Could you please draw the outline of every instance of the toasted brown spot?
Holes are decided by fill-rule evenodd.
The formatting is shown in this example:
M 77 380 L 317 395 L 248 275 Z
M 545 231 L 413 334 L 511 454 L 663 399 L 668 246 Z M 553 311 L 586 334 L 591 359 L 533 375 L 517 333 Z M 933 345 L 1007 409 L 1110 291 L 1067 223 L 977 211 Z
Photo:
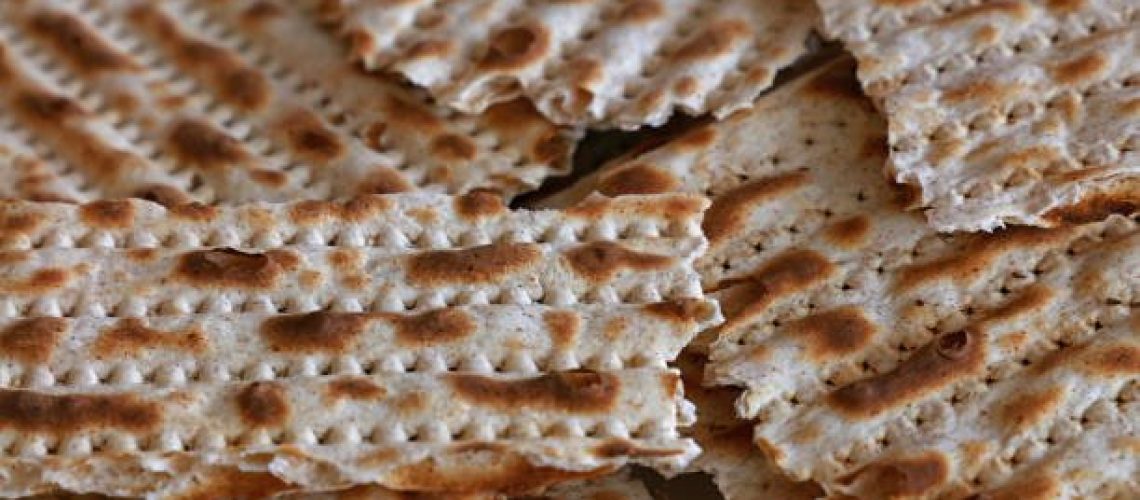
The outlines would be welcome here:
M 700 84 L 698 80 L 690 76 L 685 76 L 675 82 L 673 86 L 674 93 L 682 97 L 687 97 L 696 94 L 700 89 Z
M 831 243 L 844 248 L 858 248 L 864 243 L 870 231 L 871 225 L 870 219 L 866 216 L 862 215 L 859 215 L 840 221 L 828 227 L 824 233 L 825 238 Z
M 392 125 L 400 125 L 408 128 L 415 132 L 424 133 L 430 133 L 443 128 L 443 121 L 430 110 L 418 104 L 414 104 L 394 96 L 389 96 L 384 102 L 384 114 L 389 120 Z
M 806 344 L 808 356 L 814 361 L 819 361 L 844 356 L 858 352 L 868 346 L 877 329 L 875 325 L 857 307 L 842 307 L 835 309 L 810 315 L 797 321 L 790 325 L 790 330 Z
M 1065 392 L 1062 387 L 1052 387 L 1043 391 L 1018 395 L 998 409 L 995 416 L 1003 427 L 1013 433 L 1021 433 L 1035 425 L 1051 415 L 1054 410 L 1064 400 Z
M 193 203 L 193 199 L 185 192 L 173 186 L 162 184 L 152 184 L 141 188 L 132 194 L 133 197 L 157 203 L 169 209 L 181 205 L 185 205 Z
M 223 47 L 187 35 L 174 20 L 169 17 L 153 4 L 143 3 L 132 8 L 128 14 L 129 19 L 137 25 L 169 54 L 174 62 L 211 87 L 221 100 L 243 110 L 254 111 L 264 108 L 271 98 L 271 87 L 265 76 L 255 69 L 245 64 L 237 54 Z
M 1140 373 L 1140 347 L 1132 345 L 1119 345 L 1095 346 L 1082 355 L 1082 366 L 1089 372 L 1094 375 L 1109 377 L 1135 374 Z
M 552 129 L 548 132 L 539 136 L 532 144 L 530 152 L 530 159 L 535 162 L 555 166 L 559 166 L 567 163 L 575 145 L 575 141 L 563 135 L 560 131 Z
M 0 278 L 0 293 L 6 293 L 22 295 L 36 295 L 58 290 L 64 287 L 71 281 L 72 275 L 68 270 L 59 268 L 44 268 L 32 272 L 30 276 L 24 279 L 14 278 Z
M 177 500 L 203 500 L 223 498 L 232 499 L 247 499 L 272 497 L 276 494 L 293 490 L 297 487 L 288 483 L 270 473 L 243 471 L 236 468 L 223 468 L 210 473 L 201 479 L 196 486 L 189 490 L 176 496 Z
M 413 186 L 397 171 L 388 167 L 381 166 L 377 166 L 361 181 L 356 193 L 363 194 L 392 194 L 405 192 L 413 190 Z
M 394 323 L 397 343 L 402 346 L 411 346 L 422 347 L 458 341 L 467 337 L 474 333 L 477 327 L 475 321 L 470 314 L 459 308 L 443 308 L 429 311 L 415 315 L 391 315 L 387 317 Z
M 945 334 L 916 352 L 890 372 L 855 382 L 830 393 L 827 398 L 828 404 L 833 408 L 853 418 L 871 418 L 883 412 L 919 399 L 962 378 L 976 373 L 984 368 L 984 336 L 975 332 L 960 331 Z
M 290 418 L 290 409 L 285 388 L 279 384 L 272 382 L 254 382 L 242 389 L 236 397 L 236 402 L 243 423 L 249 427 L 279 427 L 287 423 Z
M 716 312 L 716 307 L 708 301 L 700 299 L 678 299 L 670 301 L 655 303 L 644 306 L 644 310 L 654 316 L 674 323 L 685 324 L 692 324 L 710 319 Z
M 337 273 L 347 273 L 361 270 L 365 257 L 362 250 L 358 248 L 334 248 L 329 253 L 327 259 Z
M 30 251 L 24 250 L 16 250 L 12 251 L 6 250 L 0 250 L 0 264 L 8 265 L 26 262 L 30 257 Z M 4 283 L 2 280 L 0 283 Z
M 65 96 L 57 95 L 37 89 L 29 89 L 17 93 L 13 98 L 13 110 L 22 118 L 42 126 L 57 126 L 65 122 L 87 116 L 88 112 L 81 107 L 77 102 Z
M 472 220 L 504 214 L 508 211 L 501 196 L 494 192 L 485 190 L 474 190 L 464 195 L 457 197 L 454 202 L 456 212 L 465 219 Z
M 638 194 L 654 194 L 675 191 L 681 182 L 670 174 L 647 164 L 637 164 L 627 168 L 622 168 L 602 177 L 597 187 L 598 191 L 607 196 L 612 196 Z
M 170 214 L 177 218 L 196 221 L 207 222 L 215 219 L 219 211 L 218 207 L 195 202 L 179 205 L 169 206 L 168 209 Z
M 1018 296 L 992 311 L 988 311 L 982 319 L 981 324 L 985 325 L 1002 322 L 1017 318 L 1030 316 L 1050 305 L 1056 294 L 1046 285 L 1037 283 L 1027 287 L 1018 294 Z
M 1019 84 L 1000 84 L 992 80 L 975 80 L 958 87 L 951 88 L 944 91 L 942 97 L 946 102 L 960 104 L 969 101 L 988 103 L 997 103 L 1013 98 L 1024 88 Z
M 61 57 L 76 73 L 88 75 L 102 72 L 135 71 L 140 67 L 127 55 L 117 50 L 94 30 L 75 16 L 61 12 L 43 11 L 30 17 L 28 21 L 28 31 L 53 49 L 54 54 Z
M 317 166 L 327 165 L 339 159 L 344 155 L 346 148 L 344 144 L 334 131 L 327 127 L 317 115 L 308 109 L 297 109 L 282 116 L 276 126 L 283 136 L 291 151 L 296 157 L 307 163 Z
M 427 410 L 429 403 L 427 394 L 419 392 L 404 393 L 397 397 L 393 403 L 398 412 L 403 415 L 410 415 L 422 413 Z
M 617 243 L 609 241 L 599 241 L 582 245 L 566 251 L 564 255 L 571 268 L 576 274 L 596 283 L 610 281 L 622 270 L 632 270 L 646 272 L 668 268 L 674 262 L 671 257 L 629 250 Z
M 741 185 L 717 197 L 706 213 L 702 225 L 703 230 L 711 245 L 715 246 L 741 230 L 751 212 L 757 205 L 777 198 L 803 186 L 810 180 L 806 172 L 798 171 L 753 181 Z
M 855 65 L 854 60 L 847 60 L 816 76 L 804 87 L 805 92 L 816 96 L 849 99 L 861 101 L 865 100 L 865 94 L 855 75 Z
M 98 228 L 129 228 L 134 224 L 135 208 L 129 201 L 121 200 L 101 200 L 85 204 L 80 207 L 80 218 L 87 225 Z
M 823 256 L 811 250 L 791 249 L 773 258 L 749 276 L 739 280 L 727 280 L 719 286 L 727 291 L 721 302 L 724 313 L 729 320 L 726 326 L 747 322 L 749 318 L 764 311 L 779 298 L 801 291 L 828 278 L 835 270 L 835 266 Z
M 1073 85 L 1088 81 L 1100 76 L 1109 68 L 1109 60 L 1103 55 L 1099 53 L 1093 53 L 1066 62 L 1056 66 L 1052 70 L 1052 75 L 1057 82 L 1064 85 Z
M 580 100 L 576 99 L 580 105 L 585 106 L 592 100 L 593 95 L 589 90 L 603 82 L 604 74 L 604 70 L 602 64 L 598 59 L 591 57 L 584 57 L 575 59 L 566 64 L 565 72 L 569 75 L 569 80 L 576 86 L 578 91 L 583 93 Z
M 1055 224 L 1081 224 L 1103 220 L 1114 214 L 1119 214 L 1128 216 L 1140 211 L 1140 196 L 1128 190 L 1122 190 L 1118 193 L 1104 194 L 1096 194 L 1086 197 L 1074 204 L 1055 208 L 1043 215 L 1045 219 Z
M 1086 5 L 1087 0 L 1046 0 L 1046 6 L 1056 14 L 1065 14 L 1075 12 L 1082 8 Z
M 931 493 L 933 489 L 947 482 L 950 474 L 950 467 L 947 458 L 937 452 L 930 452 L 925 454 L 907 458 L 893 458 L 880 460 L 864 467 L 852 474 L 839 479 L 841 484 L 856 484 L 863 495 L 876 498 L 895 498 L 924 496 Z
M 910 266 L 902 269 L 896 286 L 901 290 L 908 290 L 929 282 L 946 279 L 961 283 L 967 283 L 976 279 L 992 266 L 993 262 L 1008 252 L 1024 248 L 1031 248 L 1054 243 L 1065 237 L 1068 231 L 1025 227 L 1010 227 L 993 233 L 975 235 L 962 251 L 940 260 Z
M 637 458 L 656 458 L 673 456 L 683 454 L 685 450 L 675 449 L 655 449 L 643 448 L 628 440 L 622 439 L 610 439 L 594 448 L 593 453 L 598 457 L 611 459 L 620 457 Z
M 550 51 L 550 31 L 539 23 L 508 28 L 500 31 L 491 37 L 489 49 L 479 63 L 482 68 L 490 70 L 516 70 L 524 68 L 542 59 Z
M 454 42 L 450 40 L 429 39 L 415 42 L 406 52 L 405 57 L 410 60 L 444 58 L 454 52 L 455 48 Z
M 229 248 L 212 250 L 192 251 L 181 256 L 172 276 L 173 280 L 200 286 L 258 289 L 265 289 L 274 287 L 281 275 L 296 268 L 298 264 L 296 255 L 286 250 L 272 250 L 263 254 L 243 252 Z
M 0 235 L 25 234 L 31 233 L 39 227 L 43 221 L 42 217 L 31 214 L 21 213 L 5 214 L 0 217 Z
M 180 119 L 172 125 L 166 139 L 166 143 L 173 156 L 180 162 L 204 170 L 215 170 L 234 165 L 249 165 L 252 161 L 251 156 L 240 141 L 232 137 L 208 122 L 198 119 Z
M 161 331 L 149 328 L 139 318 L 128 318 L 119 321 L 116 325 L 103 331 L 93 344 L 91 349 L 94 356 L 102 358 L 132 356 L 149 349 L 167 349 L 184 351 L 197 354 L 204 352 L 207 347 L 207 338 L 201 330 L 194 328 L 182 331 Z
M 549 331 L 555 349 L 562 350 L 568 349 L 574 345 L 577 337 L 581 329 L 581 319 L 578 314 L 572 311 L 560 310 L 551 310 L 544 313 L 543 318 L 546 327 Z
M 434 138 L 431 142 L 430 148 L 435 157 L 443 161 L 452 162 L 469 161 L 474 159 L 477 154 L 477 146 L 471 139 L 454 134 L 444 134 Z
M 673 56 L 674 61 L 685 62 L 712 59 L 729 53 L 738 43 L 748 38 L 753 33 L 746 23 L 740 20 L 723 20 L 711 24 L 703 31 L 679 49 Z
M 56 347 L 63 336 L 69 329 L 69 323 L 65 320 L 58 318 L 45 318 L 20 319 L 0 332 L 0 356 L 11 359 L 23 364 L 44 364 L 51 360 Z
M 342 378 L 329 382 L 326 389 L 327 395 L 332 400 L 346 399 L 361 400 L 375 400 L 383 398 L 387 395 L 387 390 L 366 378 L 360 377 L 353 377 L 349 378 Z
M 684 151 L 695 150 L 703 150 L 715 143 L 718 137 L 718 131 L 711 126 L 699 126 L 691 130 L 686 132 L 679 137 L 669 143 L 669 147 Z
M 972 496 L 969 500 L 1049 500 L 1063 497 L 1060 484 L 1056 478 L 1048 475 L 1044 476 L 1036 476 L 1015 480 L 1012 484 L 995 489 L 985 491 Z
M 98 395 L 52 395 L 23 390 L 0 389 L 0 428 L 9 429 L 30 433 L 42 433 L 56 435 L 64 435 L 91 429 L 116 429 L 138 434 L 148 433 L 157 429 L 161 423 L 162 413 L 159 406 L 130 394 Z
M 598 476 L 611 472 L 613 468 L 603 468 L 583 470 L 568 470 L 551 467 L 535 465 L 527 458 L 513 454 L 496 446 L 477 448 L 472 443 L 454 444 L 452 449 L 422 461 L 397 467 L 388 474 L 391 486 L 396 489 L 429 492 L 445 492 L 449 494 L 484 494 L 494 492 L 509 495 L 520 495 L 559 483 Z
M 259 0 L 241 12 L 241 16 L 242 22 L 253 27 L 258 27 L 262 24 L 274 20 L 283 16 L 284 12 L 280 6 L 270 1 L 264 0 Z
M 620 200 L 620 198 L 592 197 L 564 210 L 565 216 L 581 218 L 588 220 L 596 220 L 608 215 L 615 207 L 621 207 L 641 217 L 657 217 L 672 220 L 682 220 L 699 214 L 705 210 L 707 202 L 703 197 L 684 194 L 663 194 L 658 196 L 645 199 Z
M 289 207 L 289 214 L 291 222 L 301 225 L 313 225 L 329 220 L 363 221 L 389 210 L 393 207 L 392 200 L 379 196 L 369 196 L 365 195 L 343 202 L 338 202 L 311 200 L 296 202 Z
M 264 321 L 259 329 L 262 339 L 273 351 L 299 354 L 304 353 L 321 353 L 334 354 L 349 352 L 355 347 L 368 324 L 370 318 L 361 314 L 318 311 L 305 314 L 274 316 Z
M 638 24 L 642 24 L 659 19 L 663 16 L 665 12 L 664 8 L 658 0 L 633 0 L 625 5 L 616 17 L 616 22 L 621 23 Z
M 489 407 L 508 408 L 526 408 L 534 410 L 590 414 L 604 413 L 610 410 L 616 402 L 620 387 L 619 380 L 612 375 L 590 371 L 553 372 L 532 378 L 504 379 L 465 374 L 452 375 L 447 380 L 460 399 L 472 404 Z
M 430 286 L 449 284 L 471 284 L 494 283 L 523 270 L 531 266 L 541 259 L 542 253 L 538 245 L 522 243 L 499 243 L 456 250 L 442 250 L 421 252 L 410 257 L 407 261 L 406 274 L 409 281 L 415 285 Z

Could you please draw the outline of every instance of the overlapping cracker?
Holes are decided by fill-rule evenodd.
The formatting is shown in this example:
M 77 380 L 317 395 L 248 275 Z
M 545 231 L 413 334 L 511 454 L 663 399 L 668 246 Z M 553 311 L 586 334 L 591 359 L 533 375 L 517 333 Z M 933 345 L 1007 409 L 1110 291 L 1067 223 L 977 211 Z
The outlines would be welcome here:
M 679 192 L 703 193 L 714 200 L 701 225 L 711 247 L 696 263 L 706 289 L 715 289 L 748 275 L 764 261 L 792 246 L 815 245 L 835 255 L 860 253 L 863 249 L 881 245 L 902 244 L 925 232 L 921 218 L 906 214 L 900 209 L 910 201 L 908 191 L 894 188 L 884 180 L 880 170 L 885 154 L 885 125 L 859 90 L 849 61 L 839 60 L 802 77 L 758 100 L 753 110 L 735 114 L 723 122 L 703 124 L 664 145 L 609 166 L 544 203 L 553 206 L 567 206 L 596 191 L 611 196 L 644 193 Z
M 291 2 L 246 1 L 204 4 L 120 0 L 79 4 L 64 2 L 5 2 L 0 19 L 0 88 L 3 92 L 0 172 L 17 181 L 0 192 L 7 197 L 85 201 L 137 195 L 167 202 L 234 202 L 344 197 L 366 193 L 386 193 L 421 189 L 433 192 L 464 193 L 476 188 L 490 188 L 509 196 L 538 185 L 548 174 L 567 171 L 573 133 L 550 124 L 523 101 L 505 103 L 477 116 L 461 116 L 434 105 L 426 97 L 387 78 L 365 74 L 344 60 L 342 44 L 318 27 L 314 18 Z
M 758 419 L 756 442 L 794 477 L 817 479 L 831 490 L 864 497 L 966 495 L 1032 480 L 1080 496 L 1101 496 L 1101 488 L 1134 490 L 1133 472 L 1080 464 L 1083 433 L 1103 433 L 1099 439 L 1126 442 L 1133 434 L 1129 388 L 1136 380 L 1136 321 L 1130 309 L 1140 288 L 1135 249 L 1140 237 L 1135 220 L 1115 216 L 1102 223 L 1051 229 L 1015 229 L 984 235 L 926 236 L 910 250 L 868 253 L 861 262 L 836 262 L 809 250 L 797 249 L 772 262 L 749 283 L 722 291 L 720 297 L 730 319 L 712 350 L 711 379 L 748 388 L 736 406 L 743 416 Z M 802 276 L 803 288 L 764 295 L 760 288 L 780 276 Z M 1109 462 L 1134 463 L 1135 449 L 1122 448 Z M 754 308 L 760 295 L 769 307 Z M 1050 461 L 1061 461 L 1068 471 L 1057 469 Z
M 929 231 L 920 217 L 901 211 L 900 192 L 889 185 L 881 174 L 884 146 L 885 125 L 859 91 L 851 61 L 839 60 L 803 76 L 757 101 L 754 109 L 736 114 L 723 122 L 703 124 L 664 145 L 609 166 L 544 203 L 556 206 L 574 202 L 596 190 L 610 195 L 676 191 L 705 193 L 714 199 L 701 227 L 711 246 L 696 264 L 705 288 L 713 291 L 742 281 L 769 260 L 794 247 L 811 246 L 838 259 L 856 259 L 868 248 L 905 242 Z M 693 434 L 705 451 L 693 466 L 711 473 L 727 498 L 750 498 L 759 491 L 781 498 L 810 498 L 819 492 L 811 485 L 790 481 L 750 443 L 752 423 L 733 418 L 731 402 L 741 391 L 731 388 L 699 388 L 708 342 L 716 338 L 715 329 L 687 348 L 685 371 L 690 394 L 699 411 Z M 772 291 L 797 286 L 794 282 L 771 282 Z
M 1137 72 L 1136 54 L 1139 5 L 1121 0 L 1064 1 L 1036 0 L 977 2 L 946 0 L 899 2 L 820 0 L 828 33 L 844 41 L 860 60 L 860 74 L 866 89 L 878 100 L 889 119 L 892 150 L 888 170 L 895 179 L 919 187 L 931 223 L 940 230 L 991 230 L 1009 223 L 1047 226 L 1103 219 L 1112 213 L 1129 214 L 1140 204 L 1137 146 L 1139 139 L 1135 116 Z
M 829 494 L 864 498 L 962 496 L 978 493 L 1082 497 L 1135 495 L 1134 367 L 1130 369 L 1137 326 L 1132 314 L 1140 284 L 1136 254 L 1140 231 L 1135 221 L 1116 215 L 1104 222 L 1047 229 L 1016 228 L 989 234 L 940 234 L 906 208 L 907 190 L 894 188 L 881 175 L 885 127 L 840 64 L 812 73 L 760 100 L 755 110 L 719 124 L 699 127 L 669 144 L 606 169 L 574 191 L 619 193 L 671 189 L 706 190 L 715 199 L 703 223 L 711 252 L 697 262 L 707 289 L 715 289 L 727 322 L 709 333 L 708 360 L 705 382 L 745 388 L 735 404 L 738 416 L 755 423 L 755 435 L 744 433 L 736 439 L 756 442 L 781 470 L 797 479 L 818 481 Z M 717 415 L 715 401 L 690 390 L 700 415 Z M 745 462 L 753 457 L 740 453 L 713 466 Z M 716 388 L 722 405 L 733 398 L 733 389 Z M 1099 445 L 1105 450 L 1093 459 L 1084 455 Z M 696 464 L 716 459 L 712 452 Z M 778 135 L 765 145 L 765 133 Z
M 554 122 L 628 128 L 663 124 L 677 108 L 693 114 L 710 112 L 721 118 L 746 106 L 771 84 L 776 73 L 801 55 L 818 15 L 811 3 L 794 0 L 647 0 L 588 2 L 522 2 L 513 0 L 436 2 L 419 0 L 394 4 L 352 0 L 322 1 L 324 11 L 353 41 L 353 54 L 370 68 L 396 71 L 429 90 L 442 102 L 465 112 L 480 112 L 492 104 L 526 95 Z
M 164 206 L 140 200 L 95 202 L 84 205 L 7 202 L 0 209 L 6 249 L 0 257 L 0 453 L 0 494 L 23 495 L 62 489 L 120 495 L 244 495 L 336 490 L 357 485 L 444 494 L 506 494 L 538 492 L 560 483 L 609 474 L 632 462 L 676 471 L 693 459 L 699 448 L 677 430 L 693 421 L 678 372 L 666 366 L 695 334 L 720 320 L 717 305 L 703 298 L 692 262 L 705 246 L 698 225 L 706 201 L 685 195 L 590 199 L 567 211 L 508 212 L 494 195 L 479 193 L 460 198 L 421 194 L 374 196 L 349 201 L 210 207 L 195 204 Z

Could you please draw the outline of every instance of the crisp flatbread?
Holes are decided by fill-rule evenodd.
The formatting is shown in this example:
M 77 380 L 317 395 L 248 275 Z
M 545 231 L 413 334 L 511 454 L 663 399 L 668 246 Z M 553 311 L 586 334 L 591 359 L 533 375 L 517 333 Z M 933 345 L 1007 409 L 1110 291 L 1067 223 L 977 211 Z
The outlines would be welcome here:
M 752 110 L 735 114 L 722 122 L 702 124 L 660 147 L 621 160 L 582 180 L 565 192 L 544 201 L 544 205 L 567 206 L 597 191 L 611 195 L 677 191 L 708 194 L 714 201 L 701 226 L 711 246 L 695 263 L 707 291 L 729 286 L 749 276 L 764 263 L 792 247 L 813 247 L 837 260 L 861 258 L 866 249 L 901 244 L 930 232 L 921 217 L 902 210 L 906 193 L 891 186 L 880 173 L 885 154 L 885 124 L 859 90 L 852 60 L 840 59 L 808 73 L 759 99 Z M 710 472 L 727 498 L 751 498 L 758 492 L 768 492 L 775 498 L 811 497 L 819 492 L 811 485 L 789 481 L 750 442 L 752 422 L 733 418 L 732 401 L 740 392 L 737 388 L 699 388 L 708 342 L 716 338 L 715 328 L 686 348 L 687 393 L 698 407 L 698 420 L 692 432 L 704 451 L 692 467 Z M 782 287 L 801 287 L 791 276 L 786 283 L 772 283 L 774 294 Z
M 1136 452 L 1128 446 L 1133 435 L 1130 369 L 1123 368 L 1102 378 L 1082 368 L 1090 360 L 1126 363 L 1134 351 L 1116 348 L 1115 338 L 1136 334 L 1136 322 L 1131 318 L 1140 284 L 1136 247 L 1140 233 L 1135 221 L 1116 215 L 1104 222 L 1051 229 L 1013 228 L 990 234 L 940 234 L 907 208 L 910 191 L 893 187 L 881 175 L 886 126 L 859 92 L 849 63 L 837 62 L 760 99 L 755 109 L 721 123 L 699 127 L 667 145 L 608 167 L 574 191 L 579 194 L 596 189 L 613 194 L 673 189 L 705 191 L 714 199 L 703 225 L 711 250 L 697 262 L 707 290 L 715 290 L 727 321 L 687 349 L 709 356 L 704 382 L 734 387 L 689 392 L 698 408 L 697 431 L 716 421 L 716 404 L 702 396 L 719 394 L 721 406 L 735 397 L 737 417 L 756 423 L 752 441 L 791 478 L 817 481 L 830 494 L 866 498 L 960 496 L 986 492 L 1033 496 L 1098 497 L 1134 493 Z M 717 453 L 696 434 L 708 454 L 695 464 L 714 470 L 752 459 L 740 450 L 733 460 L 714 462 Z M 1098 445 L 1108 451 L 1087 460 L 1082 454 Z M 1119 357 L 1102 356 L 1101 344 Z M 766 134 L 779 135 L 764 147 Z
M 892 153 L 886 170 L 898 181 L 918 187 L 931 224 L 940 230 L 990 230 L 1010 223 L 1050 227 L 1065 223 L 1099 220 L 1112 213 L 1129 214 L 1140 204 L 1137 147 L 1140 137 L 1136 119 L 1137 23 L 1140 6 L 1125 0 L 1056 1 L 1050 0 L 1007 0 L 977 3 L 939 0 L 888 2 L 865 0 L 820 0 L 828 33 L 844 41 L 859 59 L 861 80 L 889 118 Z
M 198 204 L 165 206 L 142 200 L 92 202 L 84 205 L 16 201 L 0 203 L 5 251 L 0 252 L 0 480 L 0 495 L 23 495 L 63 490 L 132 496 L 244 496 L 371 486 L 385 490 L 451 494 L 535 494 L 559 483 L 609 474 L 631 463 L 680 471 L 700 450 L 678 430 L 694 421 L 678 371 L 666 366 L 699 330 L 720 322 L 717 304 L 704 299 L 692 262 L 705 246 L 698 224 L 707 201 L 689 195 L 593 198 L 564 211 L 506 211 L 497 195 L 475 193 L 463 197 L 423 194 L 375 195 L 344 202 L 306 202 L 210 207 Z
M 176 203 L 192 200 L 207 202 L 279 201 L 302 198 L 332 198 L 420 189 L 441 193 L 464 193 L 477 188 L 493 189 L 508 197 L 538 185 L 548 174 L 568 172 L 575 132 L 553 126 L 524 101 L 504 103 L 476 116 L 461 116 L 431 103 L 423 93 L 408 89 L 387 77 L 366 74 L 344 60 L 342 44 L 291 2 L 248 1 L 209 3 L 114 0 L 81 5 L 65 2 L 5 2 L 0 8 L 0 88 L 5 96 L 0 111 L 0 171 L 16 181 L 0 190 L 2 196 L 47 200 L 62 199 L 78 201 L 135 196 Z
M 445 3 L 417 0 L 394 3 L 351 0 L 322 1 L 324 15 L 341 27 L 353 43 L 353 55 L 371 69 L 393 70 L 431 91 L 439 101 L 467 113 L 481 112 L 495 103 L 524 96 L 533 100 L 539 110 L 555 122 L 632 129 L 647 125 L 662 125 L 677 108 L 695 115 L 710 112 L 721 118 L 746 106 L 771 84 L 777 71 L 790 64 L 804 52 L 809 35 L 819 17 L 812 3 L 798 0 L 654 0 L 583 2 L 542 2 L 458 0 Z

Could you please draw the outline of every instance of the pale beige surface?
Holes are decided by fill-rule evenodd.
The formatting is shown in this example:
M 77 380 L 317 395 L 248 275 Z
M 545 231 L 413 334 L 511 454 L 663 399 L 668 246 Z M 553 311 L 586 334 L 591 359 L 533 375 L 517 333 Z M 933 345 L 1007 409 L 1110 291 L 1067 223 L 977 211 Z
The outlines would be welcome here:
M 553 126 L 524 101 L 502 104 L 475 116 L 462 116 L 430 103 L 425 95 L 385 77 L 366 74 L 344 59 L 346 48 L 295 3 L 250 1 L 207 3 L 114 1 L 98 2 L 4 2 L 0 24 L 0 66 L 6 76 L 0 83 L 6 105 L 0 114 L 0 172 L 13 181 L 0 188 L 0 196 L 37 199 L 89 200 L 136 195 L 176 203 L 190 199 L 206 202 L 280 201 L 301 198 L 329 198 L 417 189 L 440 193 L 465 193 L 476 188 L 491 188 L 509 197 L 538 185 L 547 175 L 567 172 L 575 133 Z
M 1057 1 L 1027 0 L 977 3 L 953 0 L 899 2 L 820 0 L 827 33 L 844 41 L 859 59 L 861 80 L 889 118 L 892 152 L 887 171 L 898 181 L 919 186 L 931 224 L 941 230 L 991 230 L 1009 223 L 1049 226 L 1102 219 L 1112 212 L 1127 213 L 1140 203 L 1136 147 L 1140 137 L 1135 120 L 1137 23 L 1140 5 L 1124 0 Z
M 370 68 L 395 71 L 429 90 L 442 102 L 465 112 L 479 112 L 495 103 L 526 95 L 554 122 L 630 129 L 662 124 L 678 109 L 695 115 L 710 112 L 721 118 L 746 106 L 772 82 L 776 72 L 799 57 L 819 16 L 812 3 L 795 0 L 656 0 L 581 2 L 524 2 L 516 0 L 430 2 L 419 0 L 394 4 L 354 0 L 322 1 L 326 14 L 353 40 L 353 53 Z

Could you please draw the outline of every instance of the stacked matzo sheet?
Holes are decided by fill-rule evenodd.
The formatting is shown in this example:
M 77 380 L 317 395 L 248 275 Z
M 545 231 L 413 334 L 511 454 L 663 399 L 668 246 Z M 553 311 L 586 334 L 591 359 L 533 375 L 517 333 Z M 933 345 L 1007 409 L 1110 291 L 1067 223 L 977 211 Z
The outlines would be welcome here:
M 932 225 L 941 230 L 990 230 L 1010 223 L 1051 227 L 1069 223 L 1104 219 L 1113 213 L 1130 213 L 1140 204 L 1137 110 L 1138 101 L 1137 26 L 1140 4 L 1129 0 L 1019 0 L 999 1 L 947 0 L 887 1 L 867 0 L 819 0 L 827 33 L 842 40 L 859 59 L 861 79 L 868 92 L 879 102 L 890 123 L 891 153 L 887 171 L 898 181 L 919 187 Z
M 753 433 L 737 434 L 792 479 L 817 481 L 828 494 L 872 498 L 957 498 L 976 494 L 1038 498 L 1132 497 L 1140 493 L 1136 390 L 1140 385 L 1140 324 L 1132 315 L 1140 282 L 1136 252 L 1140 231 L 1135 219 L 1113 214 L 1104 221 L 1046 229 L 1019 227 L 991 233 L 938 233 L 908 207 L 914 202 L 913 190 L 894 186 L 881 176 L 887 127 L 859 92 L 849 63 L 841 62 L 795 81 L 758 102 L 755 110 L 694 130 L 660 148 L 610 167 L 585 182 L 608 193 L 705 189 L 714 200 L 702 224 L 711 248 L 697 263 L 706 287 L 719 299 L 726 321 L 689 348 L 691 355 L 708 356 L 704 384 L 744 388 L 734 404 L 737 417 L 755 427 Z M 718 478 L 729 497 L 740 478 L 756 479 L 738 471 Z M 725 389 L 690 390 L 698 401 Z M 697 463 L 718 459 L 712 452 Z M 736 497 L 750 498 L 755 488 Z
M 541 2 L 514 0 L 483 0 L 374 2 L 366 0 L 334 0 L 321 2 L 325 15 L 352 40 L 353 54 L 369 68 L 392 70 L 430 91 L 440 102 L 467 113 L 481 112 L 496 103 L 524 96 L 532 100 L 541 112 L 558 123 L 634 129 L 646 125 L 662 125 L 678 108 L 695 115 L 710 112 L 721 118 L 748 105 L 772 83 L 777 72 L 803 54 L 818 14 L 813 3 L 799 0 L 609 0 L 590 2 Z
M 698 331 L 720 320 L 716 303 L 704 299 L 692 262 L 706 247 L 699 221 L 708 201 L 689 195 L 593 198 L 565 211 L 508 211 L 492 193 L 460 197 L 414 194 L 363 197 L 344 202 L 302 202 L 218 207 L 196 204 L 165 206 L 145 201 L 101 201 L 80 205 L 11 201 L 0 208 L 0 374 L 0 495 L 23 495 L 58 490 L 136 496 L 245 496 L 373 485 L 382 489 L 453 494 L 527 493 L 568 481 L 604 475 L 632 462 L 674 471 L 689 463 L 699 449 L 677 430 L 694 419 L 678 372 L 666 365 Z
M 336 198 L 417 190 L 439 193 L 465 193 L 478 188 L 492 189 L 508 197 L 537 186 L 547 175 L 567 172 L 576 132 L 550 124 L 525 100 L 503 102 L 477 115 L 461 115 L 435 104 L 423 93 L 384 75 L 369 75 L 347 61 L 346 50 L 335 36 L 321 29 L 314 15 L 293 2 L 258 0 L 224 2 L 111 0 L 94 2 L 3 2 L 0 6 L 0 158 L 0 198 L 83 201 L 131 196 L 145 197 L 165 203 L 275 201 Z

